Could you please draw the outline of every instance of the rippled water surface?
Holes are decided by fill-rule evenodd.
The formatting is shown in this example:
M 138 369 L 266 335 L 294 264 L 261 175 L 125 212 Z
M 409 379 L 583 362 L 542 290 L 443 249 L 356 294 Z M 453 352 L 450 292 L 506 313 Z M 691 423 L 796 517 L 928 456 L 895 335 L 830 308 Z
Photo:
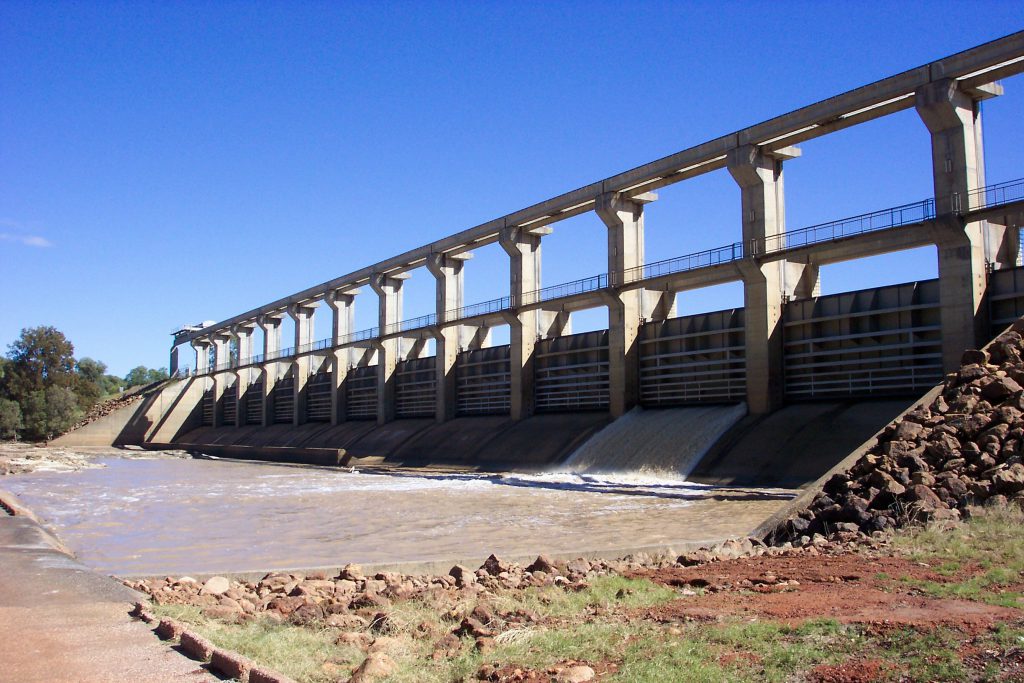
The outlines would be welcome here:
M 667 478 L 640 475 L 594 476 L 567 474 L 490 476 L 414 473 L 351 473 L 339 470 L 200 459 L 125 459 L 114 457 L 100 460 L 104 467 L 69 473 L 36 473 L 5 477 L 2 483 L 57 531 L 83 562 L 99 570 L 121 575 L 201 573 L 343 565 L 347 563 L 391 563 L 457 559 L 482 559 L 492 552 L 509 557 L 551 553 L 623 549 L 716 539 L 746 533 L 791 498 L 791 491 L 707 487 Z

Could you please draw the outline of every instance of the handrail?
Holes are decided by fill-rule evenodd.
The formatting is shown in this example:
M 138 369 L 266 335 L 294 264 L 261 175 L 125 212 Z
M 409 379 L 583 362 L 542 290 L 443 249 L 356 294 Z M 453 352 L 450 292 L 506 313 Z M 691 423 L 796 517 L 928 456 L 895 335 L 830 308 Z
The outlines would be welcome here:
M 437 320 L 437 315 L 432 313 L 414 318 L 391 323 L 385 326 L 384 331 L 384 335 L 388 335 L 428 327 L 436 324 Z
M 815 225 L 783 233 L 779 235 L 768 236 L 751 244 L 752 255 L 770 254 L 785 250 L 824 242 L 833 241 L 860 234 L 921 222 L 935 217 L 935 202 L 932 198 L 921 201 Z
M 523 300 L 520 305 L 530 305 L 550 300 L 608 288 L 608 273 L 603 273 L 595 275 L 523 293 Z
M 1014 201 L 1024 200 L 1024 178 L 984 186 L 968 193 L 968 204 L 969 210 L 977 210 L 994 207 Z
M 289 357 L 295 355 L 295 350 L 292 346 L 287 348 L 281 349 L 265 353 L 265 360 L 268 361 L 277 360 Z
M 466 318 L 512 310 L 523 306 L 604 289 L 620 287 L 666 275 L 711 267 L 747 258 L 774 254 L 811 245 L 840 240 L 862 234 L 919 223 L 936 218 L 936 201 L 930 198 L 924 200 L 810 226 L 744 244 L 739 242 L 657 261 L 609 273 L 603 273 L 526 292 L 518 302 L 515 296 L 501 297 L 445 311 L 441 317 L 442 323 L 453 323 Z M 968 193 L 968 213 L 1024 200 L 1024 177 L 975 189 Z M 373 327 L 346 335 L 335 343 L 330 337 L 295 348 L 283 349 L 266 354 L 266 362 L 381 337 L 379 327 Z M 437 315 L 433 313 L 385 325 L 384 336 L 428 327 L 438 324 Z M 200 370 L 182 369 L 186 377 L 232 368 L 231 362 Z M 240 361 L 235 366 L 264 363 L 261 353 Z M 954 212 L 963 213 L 959 195 L 953 194 L 948 202 Z
M 458 320 L 492 313 L 496 313 L 513 308 L 514 297 L 510 296 L 506 296 L 477 303 L 446 311 L 443 316 L 443 322 L 450 322 Z
M 343 345 L 375 338 L 379 336 L 379 329 L 376 327 L 372 327 L 367 329 L 348 334 L 343 337 L 339 340 L 338 345 Z
M 323 339 L 307 343 L 299 346 L 296 353 L 300 354 L 322 350 L 332 347 L 333 340 L 330 338 Z
M 619 286 L 641 280 L 649 279 L 669 274 L 688 271 L 738 260 L 744 256 L 742 243 L 737 242 L 727 245 L 685 255 L 662 260 L 626 269 L 613 274 L 614 284 Z

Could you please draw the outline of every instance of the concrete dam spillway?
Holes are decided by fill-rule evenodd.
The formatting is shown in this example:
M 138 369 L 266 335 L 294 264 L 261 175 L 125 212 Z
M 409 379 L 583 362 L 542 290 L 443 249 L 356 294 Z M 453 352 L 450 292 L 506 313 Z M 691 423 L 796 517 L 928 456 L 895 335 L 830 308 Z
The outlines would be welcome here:
M 671 409 L 650 409 L 636 408 L 601 430 L 569 456 L 562 466 L 566 471 L 576 473 L 611 473 L 638 472 L 668 476 L 687 476 L 713 445 L 734 425 L 746 415 L 746 406 L 742 404 Z
M 982 102 L 998 107 L 1002 79 L 1024 71 L 1024 32 L 1019 32 L 749 126 L 454 234 L 218 322 L 183 327 L 174 332 L 170 365 L 177 379 L 150 395 L 132 414 L 96 423 L 65 437 L 64 444 L 131 443 L 270 458 L 335 462 L 341 449 L 355 463 L 530 471 L 658 468 L 709 482 L 811 481 L 896 414 L 901 404 L 925 392 L 957 365 L 964 348 L 976 348 L 1024 311 L 1024 269 L 1018 266 L 1024 207 L 1024 178 L 993 183 L 985 174 L 983 145 L 999 143 L 982 135 Z M 793 229 L 785 219 L 784 168 L 801 162 L 799 144 L 909 109 L 917 114 L 931 153 L 919 161 L 932 180 L 932 195 L 892 207 L 865 206 L 860 214 Z M 708 173 L 726 173 L 739 191 L 735 226 L 719 226 L 726 244 L 698 252 L 652 258 L 645 247 L 645 207 L 677 184 Z M 608 230 L 607 267 L 590 277 L 554 285 L 542 283 L 542 243 L 563 220 L 590 213 Z M 822 268 L 916 248 L 934 248 L 938 278 L 822 295 Z M 462 297 L 473 251 L 494 244 L 508 257 L 508 296 L 468 305 Z M 676 295 L 726 283 L 742 285 L 742 307 L 679 316 Z M 426 270 L 436 283 L 436 306 L 426 315 L 405 317 L 402 285 L 418 269 Z M 573 313 L 595 308 L 607 311 L 608 329 L 572 334 Z M 355 330 L 354 308 L 366 302 L 378 312 L 374 328 Z M 317 312 L 330 314 L 331 336 L 314 339 Z M 491 329 L 507 328 L 509 344 L 492 345 Z M 185 369 L 178 355 L 189 346 L 195 351 L 195 366 Z

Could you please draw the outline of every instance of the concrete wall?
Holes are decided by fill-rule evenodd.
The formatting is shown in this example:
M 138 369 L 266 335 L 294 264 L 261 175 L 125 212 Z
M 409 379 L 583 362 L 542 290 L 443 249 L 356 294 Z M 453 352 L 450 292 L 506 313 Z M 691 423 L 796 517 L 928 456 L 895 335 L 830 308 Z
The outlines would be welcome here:
M 205 385 L 210 381 L 204 378 L 170 381 L 146 393 L 142 400 L 123 407 L 53 441 L 54 445 L 69 447 L 96 447 L 126 445 L 140 445 L 147 441 L 163 441 L 168 442 L 198 426 L 200 420 L 199 409 Z

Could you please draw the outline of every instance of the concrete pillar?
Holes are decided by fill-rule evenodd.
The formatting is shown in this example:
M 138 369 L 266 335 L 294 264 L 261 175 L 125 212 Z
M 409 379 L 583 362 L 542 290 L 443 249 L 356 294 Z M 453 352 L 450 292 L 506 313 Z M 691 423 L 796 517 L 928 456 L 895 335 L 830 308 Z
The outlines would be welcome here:
M 986 262 L 995 264 L 999 258 L 999 247 L 993 248 L 988 226 L 982 222 L 965 223 L 960 215 L 977 206 L 983 198 L 974 191 L 984 186 L 984 162 L 981 135 L 980 107 L 974 97 L 958 89 L 955 80 L 944 79 L 927 84 L 915 93 L 915 106 L 931 137 L 933 177 L 937 228 L 937 240 L 944 367 L 948 372 L 958 367 L 963 350 L 977 346 L 987 325 L 987 315 L 983 305 L 986 283 Z
M 534 350 L 538 333 L 538 311 L 521 309 L 526 295 L 540 288 L 541 278 L 541 235 L 518 227 L 502 229 L 499 242 L 510 258 L 510 294 L 515 312 L 505 315 L 510 327 L 511 390 L 510 415 L 515 421 L 533 415 L 535 401 L 534 392 Z
M 464 263 L 469 254 L 454 256 L 441 253 L 430 255 L 427 260 L 427 267 L 436 280 L 436 307 L 437 323 L 434 335 L 436 348 L 436 418 L 439 423 L 452 419 L 456 416 L 456 376 L 455 367 L 460 349 L 463 345 L 462 326 L 457 324 L 446 325 L 446 314 L 463 307 Z
M 639 346 L 637 340 L 642 317 L 642 289 L 629 289 L 607 294 L 609 317 L 609 407 L 612 417 L 618 417 L 631 409 L 639 402 Z M 643 205 L 657 198 L 651 192 L 636 198 L 628 198 L 613 194 L 606 194 L 599 197 L 595 205 L 596 212 L 607 228 L 609 284 L 613 287 L 635 280 L 641 275 L 636 270 L 644 264 L 644 234 Z
M 213 427 L 224 427 L 222 398 L 233 377 L 226 367 L 221 367 L 230 364 L 230 335 L 225 333 L 213 334 L 213 376 Z
M 252 366 L 240 368 L 236 371 L 235 383 L 237 388 L 236 397 L 236 426 L 240 427 L 245 424 L 245 417 L 247 396 L 253 373 Z M 232 333 L 237 345 L 239 365 L 246 364 L 253 355 L 253 343 L 254 323 L 249 323 L 232 326 Z
M 799 281 L 800 264 L 791 264 L 781 261 L 762 263 L 756 256 L 782 247 L 785 231 L 785 212 L 782 159 L 799 157 L 799 150 L 791 148 L 768 155 L 758 148 L 748 145 L 730 150 L 728 157 L 728 169 L 741 190 L 743 244 L 746 257 L 739 263 L 744 285 L 746 381 L 748 410 L 754 414 L 769 413 L 781 407 L 784 398 L 782 313 L 784 297 L 787 293 L 787 280 Z
M 377 345 L 378 354 L 378 399 L 377 416 L 378 424 L 383 424 L 395 419 L 396 398 L 396 380 L 395 373 L 397 362 L 402 357 L 403 346 L 401 336 L 380 340 Z M 383 274 L 373 274 L 370 281 L 372 289 L 377 293 L 379 301 L 379 312 L 378 323 L 380 334 L 384 335 L 389 327 L 401 321 L 402 311 L 402 286 L 406 277 L 396 277 Z
M 313 342 L 314 319 L 316 308 L 310 303 L 290 305 L 288 309 L 288 315 L 294 320 L 294 347 L 297 355 L 292 362 L 293 392 L 293 426 L 306 423 L 306 388 L 310 372 L 311 355 L 301 353 L 311 351 L 307 346 Z
M 346 419 L 346 389 L 345 381 L 350 367 L 352 354 L 349 348 L 338 348 L 354 330 L 354 302 L 359 290 L 351 290 L 347 292 L 338 291 L 330 292 L 325 296 L 325 302 L 332 311 L 332 348 L 328 356 L 331 370 L 332 384 L 331 425 L 342 424 Z
M 209 369 L 209 355 L 211 344 L 208 339 L 196 339 L 189 342 L 194 350 L 196 355 L 195 367 L 197 374 L 205 374 Z
M 278 313 L 261 315 L 257 320 L 257 324 L 263 332 L 263 362 L 260 368 L 260 373 L 262 388 L 261 402 L 263 406 L 261 424 L 265 427 L 271 425 L 273 421 L 271 400 L 273 387 L 278 378 L 280 361 L 274 357 L 280 349 L 281 325 L 284 314 Z
M 170 351 L 169 366 L 169 376 L 174 377 L 177 373 L 179 369 L 179 345 L 173 345 Z

